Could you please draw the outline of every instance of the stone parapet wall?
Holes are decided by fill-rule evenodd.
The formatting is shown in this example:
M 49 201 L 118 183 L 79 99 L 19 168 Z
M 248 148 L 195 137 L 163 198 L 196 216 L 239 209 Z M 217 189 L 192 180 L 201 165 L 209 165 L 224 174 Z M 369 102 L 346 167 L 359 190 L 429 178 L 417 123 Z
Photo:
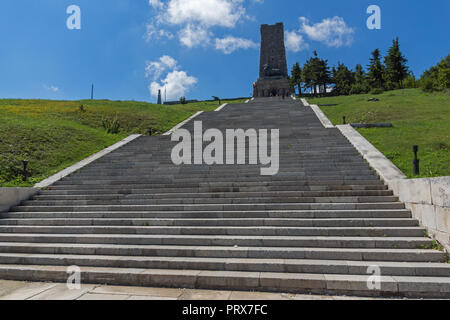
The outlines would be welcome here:
M 446 248 L 447 252 L 450 252 L 450 176 L 445 177 L 414 179 L 401 179 L 388 181 L 388 185 L 411 212 L 415 218 L 419 220 L 423 226 L 427 228 L 429 235 L 437 240 Z
M 37 188 L 0 188 L 0 213 L 9 211 L 9 209 L 17 205 L 22 201 L 26 200 L 35 195 L 40 190 Z

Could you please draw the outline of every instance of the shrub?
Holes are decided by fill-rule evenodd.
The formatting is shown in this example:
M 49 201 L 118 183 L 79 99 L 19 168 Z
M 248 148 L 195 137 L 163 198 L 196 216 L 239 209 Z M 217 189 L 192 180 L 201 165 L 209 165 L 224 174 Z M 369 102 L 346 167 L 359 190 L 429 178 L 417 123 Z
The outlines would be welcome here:
M 375 88 L 371 90 L 370 93 L 370 94 L 379 95 L 377 94 L 381 94 L 385 91 L 383 89 L 379 88 Z
M 417 88 L 417 82 L 414 76 L 413 75 L 409 75 L 404 81 L 404 85 L 403 83 L 404 88 Z
M 180 103 L 182 104 L 186 104 L 187 102 L 186 101 L 186 97 L 182 96 L 184 97 L 180 97 Z
M 114 134 L 118 134 L 120 131 L 120 123 L 117 117 L 117 116 L 113 119 L 109 119 L 103 118 L 102 120 L 102 124 L 103 128 L 108 132 L 106 133 Z
M 355 94 L 359 94 L 366 93 L 370 90 L 369 89 L 366 84 L 356 83 L 352 85 L 350 92 L 351 95 Z
M 23 170 L 19 163 L 12 157 L 8 157 L 10 158 L 5 157 L 0 160 L 0 181 L 7 181 L 5 182 L 13 181 L 17 180 L 17 181 L 21 180 L 21 179 L 23 175 Z
M 425 78 L 421 80 L 421 85 L 420 83 L 421 88 L 424 92 L 428 92 L 430 93 L 437 90 L 437 88 L 436 84 L 434 80 L 430 78 Z

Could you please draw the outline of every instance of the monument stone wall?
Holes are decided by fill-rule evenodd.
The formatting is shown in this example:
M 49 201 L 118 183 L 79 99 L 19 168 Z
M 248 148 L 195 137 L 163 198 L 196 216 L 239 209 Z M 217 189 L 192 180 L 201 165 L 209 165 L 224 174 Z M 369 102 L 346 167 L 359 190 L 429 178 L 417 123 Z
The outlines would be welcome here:
M 284 27 L 283 23 L 278 23 L 274 25 L 261 25 L 261 47 L 260 58 L 259 79 L 254 85 L 253 97 L 264 97 L 290 95 L 293 91 L 289 83 L 288 71 L 287 67 L 286 54 L 284 39 Z

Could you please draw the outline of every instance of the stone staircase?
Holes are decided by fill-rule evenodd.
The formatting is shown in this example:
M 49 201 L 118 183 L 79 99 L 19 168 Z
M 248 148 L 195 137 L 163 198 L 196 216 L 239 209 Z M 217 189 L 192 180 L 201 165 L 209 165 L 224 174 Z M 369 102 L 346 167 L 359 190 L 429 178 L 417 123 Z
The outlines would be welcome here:
M 3 215 L 0 221 L 0 279 L 66 282 L 67 278 L 66 267 L 73 265 L 81 266 L 83 283 L 192 288 L 272 291 L 304 293 L 380 296 L 450 297 L 450 268 L 446 253 L 432 249 L 432 240 L 425 236 L 425 231 L 405 208 L 337 129 L 325 129 L 311 110 L 297 101 L 266 98 L 243 104 L 229 105 L 220 112 L 204 113 L 194 120 L 203 122 L 204 129 L 280 129 L 280 170 L 276 176 L 260 176 L 260 165 L 173 165 L 170 156 L 174 143 L 170 141 L 170 136 L 142 137 L 115 151 L 57 183 Z M 381 289 L 370 290 L 367 283 L 372 265 L 381 270 Z M 193 132 L 193 121 L 183 127 Z

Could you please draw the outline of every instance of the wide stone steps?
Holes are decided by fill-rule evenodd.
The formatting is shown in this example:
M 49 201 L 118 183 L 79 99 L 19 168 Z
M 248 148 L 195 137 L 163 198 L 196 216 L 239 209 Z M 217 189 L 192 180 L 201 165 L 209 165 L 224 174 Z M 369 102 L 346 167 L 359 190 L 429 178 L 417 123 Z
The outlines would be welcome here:
M 217 178 L 205 178 L 200 180 L 204 183 L 209 183 L 207 182 L 217 183 L 224 182 L 237 183 L 241 182 L 245 183 L 252 182 L 260 182 L 265 183 L 290 181 L 291 182 L 319 184 L 328 184 L 339 181 L 345 182 L 349 184 L 379 184 L 380 182 L 378 176 L 372 175 L 374 176 L 325 176 L 315 177 L 309 176 L 301 177 L 291 176 L 287 177 L 279 176 L 273 178 L 261 177 L 242 177 L 238 178 L 228 177 L 221 177 L 219 182 Z M 194 178 L 174 177 L 157 177 L 153 176 L 150 178 L 140 177 L 132 178 L 134 177 L 127 178 L 119 177 L 115 179 L 112 177 L 108 179 L 84 180 L 69 179 L 60 181 L 54 184 L 58 186 L 67 185 L 88 185 L 129 184 L 127 185 L 133 184 L 137 185 L 142 184 L 159 184 L 163 183 L 168 184 L 172 183 L 181 184 L 193 182 L 199 180 Z
M 346 185 L 341 182 L 335 182 L 334 185 L 302 183 L 293 182 L 284 184 L 253 183 L 245 184 L 222 183 L 211 184 L 213 183 L 197 184 L 169 185 L 163 184 L 120 185 L 109 185 L 111 186 L 99 185 L 94 186 L 88 185 L 80 185 L 62 186 L 52 185 L 51 187 L 41 190 L 39 194 L 84 194 L 88 192 L 95 194 L 102 194 L 114 192 L 122 194 L 162 193 L 191 193 L 195 192 L 199 193 L 224 192 L 263 192 L 286 191 L 323 191 L 364 190 L 387 190 L 387 187 L 381 183 L 369 185 L 355 185 L 357 184 Z
M 435 263 L 423 263 L 417 262 L 413 263 L 397 262 L 375 261 L 316 260 L 300 259 L 257 259 L 237 258 L 165 257 L 123 256 L 81 255 L 59 254 L 17 254 L 0 253 L 0 264 L 38 265 L 55 266 L 77 265 L 82 267 L 125 268 L 166 269 L 184 270 L 188 269 L 205 270 L 239 271 L 244 272 L 275 272 L 321 274 L 325 273 L 332 274 L 367 275 L 370 267 L 374 265 L 378 265 L 382 274 L 388 274 L 392 276 L 446 277 L 450 277 L 450 265 Z
M 81 269 L 84 283 L 107 283 L 115 285 L 127 285 L 158 286 L 184 288 L 225 289 L 257 291 L 286 291 L 298 293 L 304 292 L 319 294 L 346 294 L 396 296 L 447 297 L 450 290 L 450 279 L 446 277 L 433 277 L 381 276 L 381 290 L 368 290 L 367 281 L 367 276 L 361 275 L 319 274 L 302 274 L 258 272 L 215 271 L 155 269 L 105 268 L 85 267 Z M 36 280 L 45 281 L 67 281 L 67 268 L 59 266 L 0 265 L 0 277 L 9 280 L 26 280 L 31 274 Z
M 393 192 L 390 190 L 369 190 L 367 191 L 299 191 L 263 192 L 243 192 L 235 193 L 231 192 L 203 193 L 166 193 L 156 194 L 152 193 L 142 194 L 126 194 L 128 195 L 114 193 L 104 194 L 97 194 L 93 195 L 89 192 L 87 192 L 83 195 L 70 194 L 65 195 L 53 194 L 40 194 L 31 198 L 35 200 L 109 200 L 132 199 L 161 199 L 184 198 L 233 198 L 237 196 L 241 197 L 258 197 L 262 198 L 289 197 L 338 197 L 361 196 L 392 196 Z
M 67 282 L 67 266 L 75 265 L 82 268 L 82 283 L 158 286 L 184 288 L 273 291 L 304 293 L 428 297 L 450 297 L 450 267 L 446 253 L 433 249 L 438 247 L 405 207 L 383 183 L 363 158 L 337 129 L 325 129 L 311 110 L 291 100 L 273 101 L 269 99 L 245 104 L 231 105 L 220 112 L 205 112 L 195 119 L 202 120 L 204 129 L 253 128 L 280 129 L 280 172 L 274 176 L 260 176 L 261 165 L 172 165 L 171 150 L 178 143 L 170 141 L 170 136 L 141 137 L 43 190 L 34 197 L 0 216 L 0 279 Z M 374 267 L 379 268 L 382 277 L 381 290 L 370 290 L 367 283 Z M 192 120 L 184 128 L 192 132 L 194 124 Z
M 246 227 L 240 226 L 218 226 L 214 227 L 210 226 L 134 226 L 130 227 L 126 226 L 34 226 L 0 225 L 0 232 L 3 236 L 8 233 L 64 234 L 109 234 L 114 235 L 118 234 L 145 235 L 237 235 L 283 236 L 340 236 L 391 237 L 419 237 L 424 236 L 425 229 L 421 227 L 400 227 L 396 226 L 388 227 L 283 227 L 279 226 L 275 227 L 271 226 Z
M 410 210 L 400 209 L 391 210 L 387 209 L 377 209 L 375 210 L 281 210 L 229 211 L 220 210 L 216 211 L 143 211 L 139 212 L 133 211 L 107 211 L 63 212 L 59 211 L 49 212 L 11 212 L 2 214 L 2 218 L 14 218 L 21 219 L 36 218 L 34 219 L 49 218 L 53 219 L 62 218 L 118 218 L 122 219 L 141 218 L 147 219 L 162 218 L 198 218 L 202 219 L 213 218 L 283 218 L 299 218 L 297 219 L 312 218 L 318 219 L 327 218 L 346 218 L 350 219 L 361 218 L 411 218 Z
M 134 256 L 209 258 L 240 258 L 263 259 L 296 259 L 329 260 L 366 261 L 407 262 L 426 262 L 432 263 L 445 262 L 446 256 L 443 252 L 428 249 L 402 248 L 390 248 L 382 244 L 386 239 L 379 239 L 379 248 L 369 244 L 365 247 L 352 248 L 352 246 L 345 247 L 345 238 L 342 243 L 338 238 L 333 242 L 336 246 L 324 247 L 270 246 L 266 244 L 275 242 L 267 240 L 264 248 L 259 245 L 248 246 L 226 245 L 225 238 L 221 245 L 214 244 L 214 239 L 204 238 L 202 245 L 182 244 L 172 244 L 177 237 L 161 238 L 160 242 L 166 242 L 170 244 L 142 244 L 138 245 L 118 243 L 109 244 L 104 237 L 105 243 L 92 243 L 88 237 L 79 237 L 78 241 L 74 238 L 65 237 L 65 239 L 47 236 L 46 240 L 54 240 L 55 242 L 48 241 L 42 242 L 38 241 L 26 242 L 27 238 L 23 236 L 24 241 L 1 242 L 4 238 L 0 239 L 0 253 L 58 254 L 89 255 Z M 322 244 L 318 238 L 315 243 Z M 180 237 L 179 242 L 186 239 Z
M 390 227 L 397 226 L 402 227 L 419 226 L 418 221 L 410 218 L 385 219 L 377 218 L 359 218 L 351 219 L 347 218 L 333 219 L 303 219 L 283 218 L 279 219 L 271 218 L 233 218 L 226 219 L 202 218 L 191 219 L 185 218 L 173 219 L 165 218 L 145 219 L 141 218 L 137 219 L 129 218 L 125 217 L 121 218 L 80 218 L 76 219 L 64 218 L 65 219 L 51 217 L 35 219 L 26 218 L 18 219 L 0 219 L 0 225 L 35 226 L 147 226 L 245 226 L 255 227 L 259 226 L 302 227 Z
M 392 196 L 361 196 L 359 197 L 273 197 L 251 198 L 243 198 L 239 197 L 229 198 L 188 198 L 150 199 L 138 198 L 133 199 L 79 200 L 35 200 L 23 201 L 21 205 L 40 206 L 58 206 L 63 205 L 76 206 L 99 205 L 129 205 L 178 204 L 245 204 L 274 203 L 376 203 L 381 202 L 385 203 L 398 201 L 398 197 Z
M 103 211 L 195 211 L 215 211 L 220 210 L 231 211 L 274 210 L 346 210 L 369 209 L 405 209 L 404 203 L 394 202 L 385 203 L 381 202 L 376 203 L 289 203 L 277 204 L 271 203 L 249 204 L 195 204 L 173 205 L 105 205 L 99 206 L 97 205 L 73 206 L 18 206 L 10 210 L 13 212 L 56 212 L 61 211 L 70 212 Z
M 143 170 L 137 170 L 132 173 L 126 172 L 122 172 L 122 170 L 117 170 L 113 173 L 78 174 L 70 179 L 74 181 L 92 178 L 93 179 L 118 178 L 122 178 L 126 177 L 127 179 L 136 178 L 146 179 L 166 177 L 166 178 L 173 177 L 197 178 L 202 179 L 208 177 L 222 178 L 227 177 L 241 178 L 242 177 L 254 177 L 258 172 L 259 168 L 254 169 L 254 170 L 246 172 L 226 171 L 217 173 L 213 172 L 181 172 L 176 170 L 163 172 L 159 170 L 155 170 L 151 172 L 147 172 Z M 376 174 L 372 171 L 368 170 L 363 171 L 361 170 L 346 170 L 348 171 L 331 170 L 327 171 L 323 170 L 319 170 L 315 172 L 308 171 L 280 170 L 278 176 L 307 177 L 317 177 L 356 176 L 360 177 L 365 176 L 372 176 Z

